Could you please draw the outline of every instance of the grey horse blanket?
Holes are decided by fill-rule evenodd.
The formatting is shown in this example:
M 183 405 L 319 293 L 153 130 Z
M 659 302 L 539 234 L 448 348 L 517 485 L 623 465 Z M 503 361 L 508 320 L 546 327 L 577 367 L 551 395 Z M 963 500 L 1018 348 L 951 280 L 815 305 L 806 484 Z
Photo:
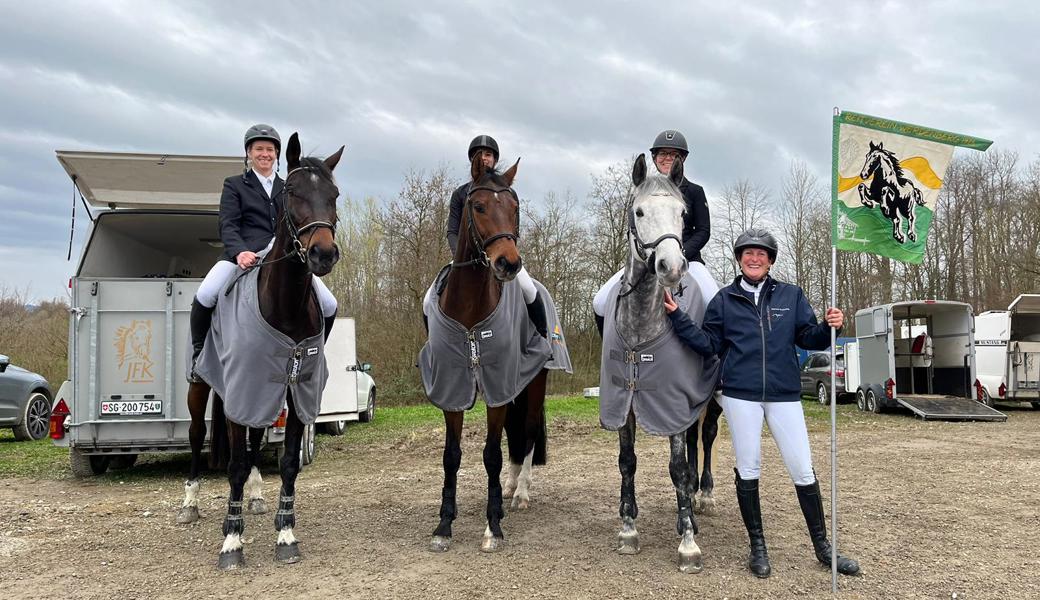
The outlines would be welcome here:
M 541 336 L 530 321 L 519 285 L 514 281 L 504 283 L 499 304 L 487 318 L 468 330 L 442 313 L 437 298 L 450 268 L 446 267 L 438 275 L 424 311 L 428 316 L 429 338 L 419 353 L 418 364 L 427 397 L 437 407 L 450 412 L 468 410 L 474 406 L 479 391 L 488 407 L 496 407 L 509 403 L 526 387 L 543 368 L 572 372 L 570 358 L 554 304 L 548 292 L 538 281 L 534 282 L 541 298 L 545 304 L 550 341 Z
M 683 432 L 697 420 L 704 405 L 710 398 L 716 386 L 719 373 L 719 361 L 716 356 L 707 361 L 683 343 L 674 333 L 670 321 L 666 319 L 667 329 L 656 338 L 636 347 L 630 347 L 616 328 L 618 296 L 623 280 L 619 280 L 610 290 L 610 299 L 605 316 L 600 378 L 600 422 L 605 429 L 616 431 L 623 427 L 631 410 L 641 428 L 649 434 L 666 436 Z M 680 310 L 684 310 L 696 324 L 702 323 L 706 307 L 692 277 L 686 273 L 674 295 Z
M 212 325 L 196 367 L 196 374 L 210 385 L 223 400 L 225 416 L 233 422 L 250 427 L 262 428 L 270 426 L 276 419 L 286 399 L 287 389 L 292 391 L 296 414 L 304 424 L 312 424 L 319 413 L 322 393 L 329 377 L 324 352 L 324 323 L 321 332 L 298 343 L 268 324 L 260 312 L 258 296 L 258 269 L 253 269 L 243 274 L 236 270 L 223 289 L 232 286 L 229 294 L 221 293 L 213 317 Z M 190 357 L 186 366 L 191 369 Z

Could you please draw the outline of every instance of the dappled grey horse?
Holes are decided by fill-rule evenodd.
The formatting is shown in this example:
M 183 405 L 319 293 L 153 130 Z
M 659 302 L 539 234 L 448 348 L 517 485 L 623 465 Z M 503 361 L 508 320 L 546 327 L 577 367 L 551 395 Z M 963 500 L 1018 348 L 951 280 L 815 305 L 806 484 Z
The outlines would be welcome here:
M 640 550 L 636 519 L 638 512 L 635 496 L 635 423 L 649 433 L 670 438 L 669 469 L 677 500 L 677 531 L 681 538 L 678 553 L 679 570 L 689 573 L 701 571 L 701 551 L 695 540 L 697 529 L 693 512 L 696 477 L 688 453 L 688 432 L 697 428 L 697 421 L 713 394 L 717 377 L 718 359 L 706 361 L 683 345 L 673 333 L 664 306 L 663 289 L 671 289 L 682 309 L 700 324 L 706 306 L 693 278 L 688 275 L 681 242 L 684 204 L 678 185 L 683 179 L 682 161 L 675 161 L 670 174 L 647 173 L 645 157 L 641 155 L 633 166 L 633 189 L 627 213 L 629 251 L 624 276 L 610 291 L 604 319 L 600 390 L 600 417 L 604 428 L 619 431 L 619 468 L 621 472 L 619 554 L 635 554 Z M 695 461 L 696 449 L 694 433 L 692 454 Z

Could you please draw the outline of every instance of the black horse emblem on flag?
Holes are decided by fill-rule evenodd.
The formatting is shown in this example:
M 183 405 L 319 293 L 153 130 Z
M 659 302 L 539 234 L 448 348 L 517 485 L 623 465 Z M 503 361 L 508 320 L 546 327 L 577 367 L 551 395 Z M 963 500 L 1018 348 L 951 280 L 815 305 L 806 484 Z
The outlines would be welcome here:
M 905 243 L 907 238 L 911 241 L 916 241 L 917 237 L 915 226 L 916 217 L 915 212 L 916 206 L 925 204 L 922 194 L 915 184 L 906 177 L 897 157 L 892 151 L 885 150 L 882 141 L 876 144 L 871 141 L 860 176 L 864 181 L 857 186 L 862 205 L 872 209 L 877 204 L 883 216 L 893 221 L 893 238 L 900 243 Z M 902 230 L 902 220 L 905 216 L 908 222 L 908 227 L 905 236 Z

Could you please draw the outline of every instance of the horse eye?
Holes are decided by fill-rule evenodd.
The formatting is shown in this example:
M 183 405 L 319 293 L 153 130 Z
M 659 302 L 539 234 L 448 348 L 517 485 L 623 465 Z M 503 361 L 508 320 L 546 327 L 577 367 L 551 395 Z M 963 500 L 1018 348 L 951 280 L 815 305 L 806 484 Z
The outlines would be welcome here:
M 636 214 L 637 217 L 643 217 L 644 215 L 644 211 L 640 208 L 641 209 L 637 209 L 635 214 Z
M 480 204 L 475 204 L 474 207 L 475 210 L 480 213 L 485 213 L 486 209 L 484 205 Z

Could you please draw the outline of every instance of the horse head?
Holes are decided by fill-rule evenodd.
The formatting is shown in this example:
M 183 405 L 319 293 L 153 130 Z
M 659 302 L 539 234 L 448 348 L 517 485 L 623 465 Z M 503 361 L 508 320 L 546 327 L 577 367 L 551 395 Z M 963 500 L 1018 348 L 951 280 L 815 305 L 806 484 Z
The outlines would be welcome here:
M 864 180 L 869 179 L 876 170 L 882 167 L 882 161 L 892 162 L 892 157 L 890 153 L 883 148 L 883 141 L 876 144 L 870 140 L 868 150 L 865 156 L 865 161 L 859 177 Z
M 683 218 L 686 206 L 679 186 L 683 180 L 683 162 L 678 160 L 674 161 L 668 176 L 655 171 L 648 175 L 645 155 L 640 154 L 635 163 L 632 176 L 633 187 L 631 191 L 627 218 L 630 252 L 656 274 L 659 284 L 664 287 L 674 287 L 689 267 L 682 248 Z
M 468 232 L 467 242 L 460 240 L 460 250 L 477 256 L 476 261 L 488 265 L 497 279 L 504 282 L 512 280 L 521 268 L 522 260 L 517 244 L 519 237 L 519 199 L 512 187 L 520 159 L 506 171 L 500 174 L 492 168 L 485 167 L 478 152 L 474 157 L 471 167 L 472 182 L 466 200 L 463 218 L 464 227 Z
M 327 275 L 339 259 L 340 253 L 335 241 L 335 231 L 337 220 L 336 203 L 339 191 L 332 172 L 338 163 L 344 150 L 343 146 L 331 156 L 323 160 L 312 157 L 301 157 L 301 146 L 297 133 L 293 133 L 288 143 L 286 155 L 288 168 L 284 189 L 285 197 L 282 221 L 287 229 L 289 247 L 286 252 L 296 254 L 312 273 L 319 276 Z

